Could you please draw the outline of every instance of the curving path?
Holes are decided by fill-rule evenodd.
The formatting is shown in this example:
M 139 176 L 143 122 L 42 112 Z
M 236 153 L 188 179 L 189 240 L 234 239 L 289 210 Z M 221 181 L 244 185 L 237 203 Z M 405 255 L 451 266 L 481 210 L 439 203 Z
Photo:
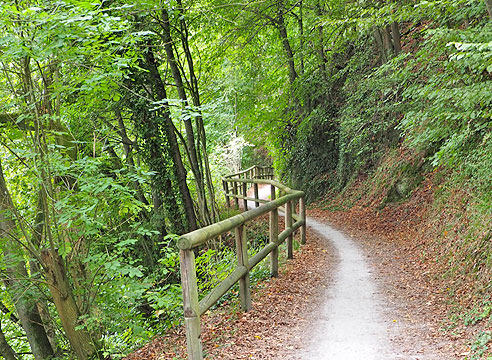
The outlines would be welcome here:
M 418 314 L 407 308 L 406 298 L 389 299 L 385 281 L 385 275 L 378 272 L 372 272 L 372 265 L 363 249 L 359 246 L 357 241 L 328 225 L 308 217 L 307 226 L 329 242 L 336 253 L 338 261 L 335 271 L 327 288 L 319 299 L 320 306 L 316 312 L 308 316 L 307 323 L 310 325 L 294 337 L 304 339 L 299 351 L 288 359 L 315 360 L 390 360 L 396 359 L 429 360 L 456 358 L 450 344 L 438 339 L 429 339 L 429 324 L 424 318 L 422 322 L 417 320 Z M 268 199 L 270 195 L 270 186 L 261 186 L 259 190 L 259 198 Z M 248 208 L 254 208 L 254 202 L 248 202 Z M 403 315 L 411 321 L 403 319 Z
M 307 219 L 308 227 L 317 232 L 331 243 L 338 254 L 339 262 L 333 284 L 328 289 L 323 300 L 324 304 L 320 309 L 321 313 L 316 316 L 316 322 L 313 326 L 313 332 L 308 335 L 307 349 L 301 355 L 304 360 L 339 359 L 348 360 L 353 359 L 362 360 L 385 359 L 398 357 L 392 353 L 387 330 L 383 315 L 379 311 L 383 306 L 362 251 L 355 244 L 353 240 L 331 227 L 308 217 Z M 259 187 L 259 197 L 264 200 L 270 197 L 270 186 Z M 254 202 L 248 201 L 248 208 L 251 209 L 255 206 Z
M 338 253 L 339 261 L 333 283 L 326 293 L 324 303 L 317 318 L 311 338 L 306 351 L 302 354 L 302 358 L 307 360 L 322 359 L 362 359 L 366 360 L 395 358 L 391 351 L 386 324 L 380 310 L 383 306 L 379 297 L 368 266 L 360 249 L 355 245 L 354 241 L 340 232 L 327 225 L 308 217 L 308 226 L 330 241 Z
M 325 224 L 308 217 L 307 224 L 310 229 L 317 232 L 331 243 L 338 254 L 339 262 L 334 280 L 321 301 L 323 304 L 320 309 L 320 313 L 314 316 L 315 320 L 308 336 L 304 351 L 299 355 L 302 360 L 338 359 L 347 360 L 362 360 L 393 359 L 402 358 L 393 352 L 389 339 L 388 328 L 381 310 L 385 308 L 373 280 L 371 272 L 362 252 L 351 238 Z M 264 199 L 270 198 L 270 186 L 261 186 L 259 190 L 259 198 Z M 254 202 L 248 201 L 248 209 L 254 208 Z

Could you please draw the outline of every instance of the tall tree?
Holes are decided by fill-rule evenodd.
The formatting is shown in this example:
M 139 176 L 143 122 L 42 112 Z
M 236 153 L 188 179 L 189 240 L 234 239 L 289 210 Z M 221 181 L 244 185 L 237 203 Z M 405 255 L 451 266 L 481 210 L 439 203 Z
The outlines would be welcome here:
M 159 72 L 157 62 L 154 55 L 153 44 L 149 43 L 149 45 L 145 52 L 145 65 L 149 75 L 149 81 L 153 89 L 153 94 L 155 101 L 163 104 L 158 111 L 168 143 L 170 154 L 172 158 L 174 166 L 174 170 L 178 185 L 184 204 L 184 209 L 187 223 L 186 230 L 195 230 L 197 226 L 193 203 L 187 183 L 187 175 L 183 163 L 175 131 L 176 130 L 171 118 L 169 110 L 167 92 L 163 81 Z
M 293 84 L 298 76 L 297 73 L 294 61 L 294 54 L 288 37 L 286 24 L 284 18 L 284 14 L 288 11 L 286 8 L 283 0 L 276 0 L 277 17 L 273 19 L 273 23 L 274 23 L 278 30 L 287 59 L 288 66 L 289 72 L 289 79 L 291 84 Z
M 0 233 L 1 249 L 6 259 L 6 269 L 8 277 L 5 282 L 13 300 L 22 326 L 25 331 L 33 353 L 36 359 L 48 359 L 54 356 L 54 353 L 50 343 L 37 308 L 35 297 L 26 296 L 26 290 L 31 288 L 24 258 L 24 253 L 22 247 L 21 236 L 17 227 L 15 219 L 15 215 L 16 211 L 6 184 L 2 165 L 0 160 Z
M 191 169 L 195 178 L 198 198 L 198 207 L 201 220 L 204 225 L 211 225 L 212 219 L 207 201 L 206 194 L 204 176 L 198 155 L 197 149 L 195 145 L 195 136 L 193 126 L 191 120 L 191 116 L 185 116 L 183 120 L 185 125 L 186 135 L 186 141 L 184 141 Z M 180 70 L 174 53 L 173 46 L 174 43 L 171 34 L 171 26 L 167 9 L 162 9 L 162 37 L 167 58 L 179 97 L 182 102 L 184 109 L 189 109 L 189 104 Z

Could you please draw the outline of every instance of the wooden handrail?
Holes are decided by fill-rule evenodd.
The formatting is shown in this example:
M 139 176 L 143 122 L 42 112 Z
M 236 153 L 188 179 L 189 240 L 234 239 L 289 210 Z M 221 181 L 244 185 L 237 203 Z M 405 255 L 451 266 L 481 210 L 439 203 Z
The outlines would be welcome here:
M 244 203 L 244 212 L 224 220 L 181 236 L 177 243 L 180 250 L 180 265 L 188 356 L 190 360 L 203 360 L 200 336 L 200 317 L 212 306 L 235 284 L 239 282 L 239 291 L 242 309 L 247 312 L 251 307 L 249 276 L 249 271 L 270 254 L 270 271 L 272 277 L 278 276 L 278 246 L 287 239 L 287 257 L 292 259 L 293 253 L 292 237 L 295 231 L 301 229 L 301 244 L 305 244 L 306 234 L 306 224 L 304 192 L 291 189 L 283 184 L 273 180 L 273 168 L 267 167 L 254 166 L 241 172 L 223 177 L 223 181 L 227 205 L 230 206 L 229 198 L 234 198 L 236 208 L 241 198 Z M 198 287 L 195 266 L 195 256 L 194 249 L 210 240 L 233 230 L 235 233 L 238 264 L 231 274 L 213 289 L 199 302 L 198 296 Z M 269 243 L 253 256 L 248 258 L 246 233 L 244 225 L 248 222 L 261 216 L 270 213 L 269 230 Z M 271 200 L 258 199 L 258 185 L 270 185 Z M 279 209 L 285 212 L 285 229 L 279 233 L 278 215 Z M 247 185 L 254 186 L 254 198 L 247 196 Z M 247 201 L 255 201 L 255 208 L 248 211 Z M 299 213 L 294 215 L 296 201 L 299 201 Z M 229 193 L 228 186 L 232 182 L 233 193 Z M 285 195 L 277 198 L 277 190 Z M 242 189 L 242 196 L 237 192 Z
M 254 176 L 250 176 L 250 178 L 255 178 L 258 176 L 260 176 L 260 172 L 263 172 L 262 176 L 269 176 L 273 177 L 274 176 L 273 171 L 273 167 L 269 166 L 264 166 L 254 165 L 254 166 L 236 173 L 230 174 L 224 177 L 224 178 L 228 179 L 229 178 L 240 178 L 241 176 L 242 175 L 250 173 L 254 173 L 255 175 Z

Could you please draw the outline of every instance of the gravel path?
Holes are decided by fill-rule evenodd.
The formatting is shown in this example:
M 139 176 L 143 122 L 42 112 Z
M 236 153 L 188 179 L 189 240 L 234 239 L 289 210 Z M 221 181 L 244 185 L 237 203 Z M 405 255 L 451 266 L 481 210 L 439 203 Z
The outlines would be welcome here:
M 367 360 L 395 358 L 388 337 L 388 329 L 381 312 L 383 302 L 372 279 L 371 272 L 361 250 L 357 247 L 353 240 L 329 226 L 308 217 L 308 226 L 330 241 L 338 253 L 339 261 L 333 283 L 327 290 L 324 303 L 315 325 L 308 348 L 302 356 L 303 359 L 363 359 Z
M 449 337 L 439 331 L 432 311 L 420 302 L 427 296 L 410 285 L 418 286 L 419 278 L 408 279 L 409 275 L 403 276 L 401 268 L 393 260 L 401 257 L 402 249 L 392 248 L 382 243 L 376 238 L 359 233 L 356 237 L 349 236 L 318 220 L 308 217 L 308 229 L 315 232 L 327 240 L 336 253 L 339 263 L 334 265 L 335 272 L 324 294 L 320 299 L 321 306 L 316 313 L 310 315 L 312 326 L 305 329 L 304 338 L 308 339 L 294 358 L 305 360 L 336 359 L 391 360 L 395 359 L 414 360 L 443 360 L 464 358 L 455 352 L 457 347 Z M 380 267 L 381 263 L 385 264 L 383 272 Z
M 384 306 L 373 281 L 371 273 L 362 252 L 351 239 L 335 229 L 312 218 L 307 218 L 308 227 L 329 241 L 338 254 L 339 262 L 333 284 L 327 289 L 320 312 L 316 318 L 312 334 L 308 335 L 309 340 L 307 348 L 300 355 L 302 359 L 310 360 L 327 359 L 362 359 L 366 360 L 394 358 L 398 357 L 392 350 L 388 335 L 387 326 L 380 311 Z M 270 186 L 259 187 L 259 198 L 266 199 L 270 194 Z M 254 202 L 248 201 L 248 208 L 254 208 Z
M 393 291 L 399 280 L 390 273 L 382 273 L 374 266 L 374 262 L 386 261 L 385 256 L 377 255 L 373 249 L 360 245 L 371 243 L 379 249 L 382 243 L 363 240 L 349 236 L 324 222 L 308 217 L 308 231 L 313 231 L 326 240 L 333 250 L 338 261 L 334 266 L 334 274 L 330 274 L 331 279 L 323 294 L 319 298 L 319 306 L 308 316 L 310 325 L 304 329 L 301 338 L 306 339 L 300 346 L 296 354 L 292 354 L 290 358 L 306 360 L 336 359 L 351 360 L 380 360 L 395 359 L 414 360 L 455 358 L 450 351 L 443 351 L 449 344 L 441 344 L 434 336 L 430 336 L 430 330 L 434 325 L 429 323 L 427 319 L 417 312 L 418 308 L 407 299 L 408 294 L 398 294 L 399 299 L 395 299 Z M 259 187 L 259 197 L 263 199 L 269 198 L 270 186 Z M 248 202 L 249 208 L 254 208 L 254 203 Z M 395 256 L 394 249 L 387 256 Z
M 275 359 L 316 360 L 326 359 L 359 360 L 391 360 L 395 359 L 412 360 L 430 360 L 460 358 L 453 350 L 452 342 L 437 333 L 435 321 L 430 321 L 428 309 L 422 309 L 422 304 L 416 302 L 411 290 L 402 292 L 399 284 L 403 279 L 408 286 L 408 279 L 401 278 L 401 269 L 395 268 L 398 264 L 392 264 L 394 258 L 398 258 L 399 249 L 392 249 L 376 238 L 359 233 L 356 237 L 349 236 L 327 224 L 326 220 L 307 217 L 308 231 L 313 231 L 327 242 L 327 246 L 333 250 L 333 256 L 330 274 L 326 274 L 327 282 L 324 291 L 316 295 L 317 303 L 312 305 L 312 312 L 304 314 L 304 323 L 308 326 L 300 327 L 292 340 L 295 350 L 289 354 L 277 353 Z M 270 195 L 270 186 L 260 186 L 259 197 L 267 200 Z M 383 272 L 376 264 L 388 263 Z M 248 201 L 248 209 L 254 208 L 254 202 Z

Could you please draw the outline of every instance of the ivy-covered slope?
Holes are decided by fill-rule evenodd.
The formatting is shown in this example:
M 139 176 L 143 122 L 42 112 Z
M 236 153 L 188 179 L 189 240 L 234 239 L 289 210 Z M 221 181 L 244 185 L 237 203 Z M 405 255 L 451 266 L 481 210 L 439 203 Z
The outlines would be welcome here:
M 356 205 L 371 207 L 376 214 L 390 207 L 413 201 L 424 189 L 432 192 L 424 211 L 419 246 L 423 258 L 436 264 L 432 268 L 434 277 L 446 279 L 449 286 L 449 302 L 456 301 L 458 318 L 468 319 L 471 310 L 478 314 L 470 324 L 489 319 L 492 272 L 492 86 L 492 24 L 484 2 L 472 1 L 442 2 L 412 2 L 411 7 L 403 5 L 399 12 L 383 16 L 376 25 L 385 29 L 400 15 L 401 51 L 380 51 L 374 27 L 346 41 L 335 43 L 330 54 L 331 72 L 324 104 L 302 120 L 295 136 L 290 138 L 288 146 L 294 148 L 280 165 L 287 169 L 294 169 L 291 181 L 305 189 L 312 199 L 320 199 L 322 191 L 326 193 L 325 200 L 349 207 Z M 486 331 L 477 335 L 483 337 L 491 333 Z

